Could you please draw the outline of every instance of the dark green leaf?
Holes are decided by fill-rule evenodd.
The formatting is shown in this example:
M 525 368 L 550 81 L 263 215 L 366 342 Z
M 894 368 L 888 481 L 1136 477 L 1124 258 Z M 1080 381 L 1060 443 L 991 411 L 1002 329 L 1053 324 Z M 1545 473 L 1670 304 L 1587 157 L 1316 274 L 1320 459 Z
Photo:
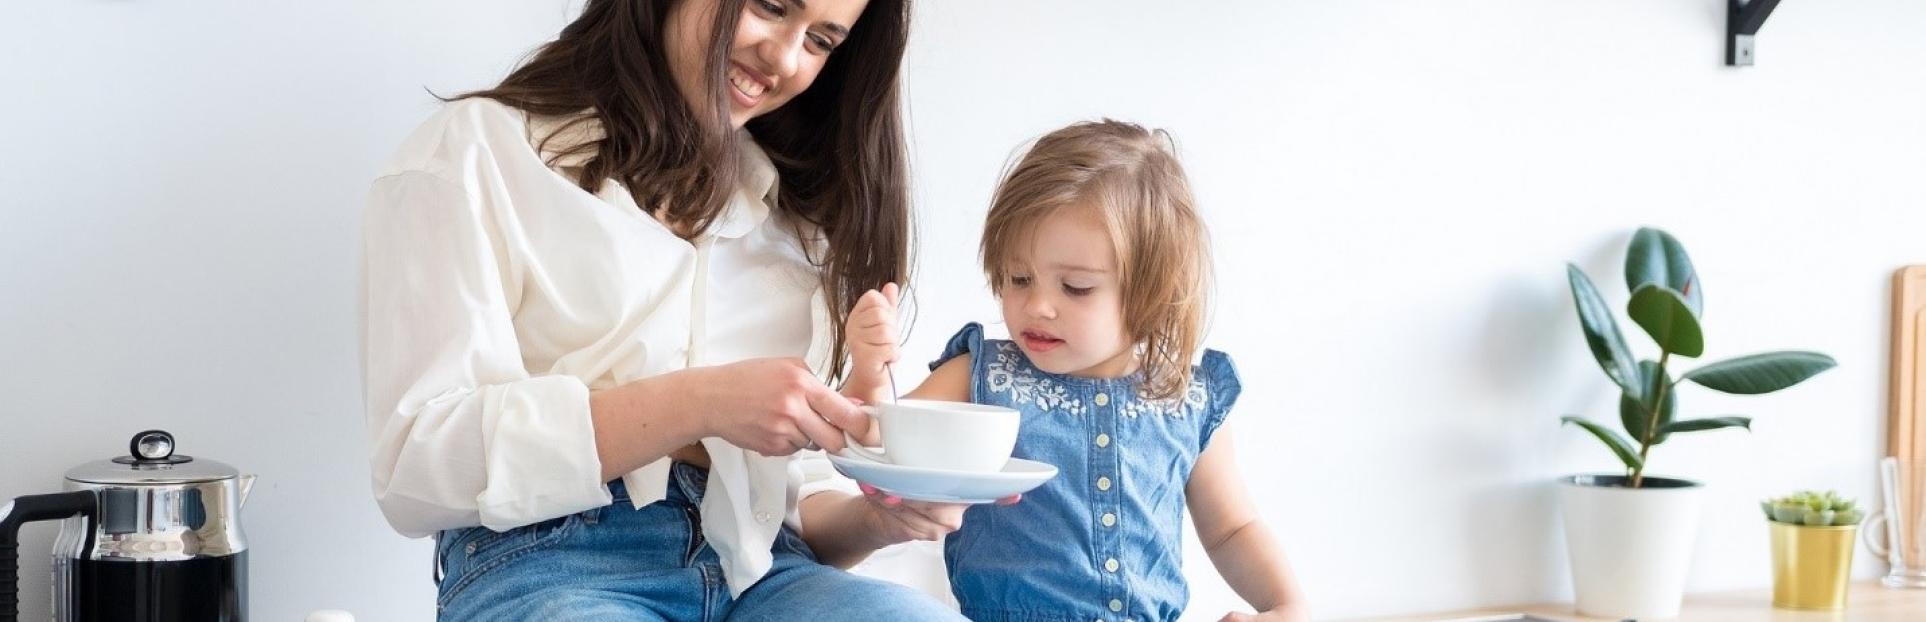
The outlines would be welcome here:
M 1666 439 L 1662 427 L 1672 421 L 1677 403 L 1675 392 L 1671 390 L 1669 377 L 1661 371 L 1657 362 L 1646 360 L 1639 363 L 1642 391 L 1639 395 L 1622 394 L 1620 406 L 1622 426 L 1635 442 L 1647 438 L 1647 426 L 1658 426 L 1651 436 L 1651 445 L 1661 444 Z M 1659 394 L 1661 386 L 1665 386 L 1663 402 L 1657 410 L 1656 423 L 1649 423 L 1653 418 L 1652 399 Z
M 1673 433 L 1709 430 L 1733 427 L 1740 427 L 1749 430 L 1750 418 L 1734 416 L 1697 419 L 1676 421 L 1663 425 L 1661 431 L 1668 434 Z
M 1653 338 L 1664 351 L 1688 357 L 1697 357 L 1703 353 L 1703 338 L 1697 319 L 1679 293 L 1661 285 L 1648 283 L 1635 290 L 1628 305 L 1628 315 Z
M 1627 287 L 1633 290 L 1648 283 L 1655 283 L 1679 292 L 1695 317 L 1702 317 L 1703 307 L 1702 289 L 1687 253 L 1676 239 L 1664 231 L 1648 227 L 1639 229 L 1628 246 L 1625 270 Z
M 1590 421 L 1574 416 L 1565 416 L 1560 419 L 1564 422 L 1579 425 L 1607 445 L 1629 470 L 1636 470 L 1640 462 L 1637 451 L 1633 447 L 1621 434 Z
M 1640 393 L 1638 377 L 1633 358 L 1612 315 L 1610 306 L 1606 304 L 1591 281 L 1576 265 L 1568 263 L 1568 278 L 1586 341 L 1599 364 L 1608 377 L 1625 392 Z
M 1795 385 L 1819 373 L 1836 366 L 1836 362 L 1829 356 L 1815 352 L 1783 351 L 1750 355 L 1709 364 L 1685 374 L 1681 379 L 1692 381 L 1712 389 L 1728 393 L 1748 395 L 1770 393 Z

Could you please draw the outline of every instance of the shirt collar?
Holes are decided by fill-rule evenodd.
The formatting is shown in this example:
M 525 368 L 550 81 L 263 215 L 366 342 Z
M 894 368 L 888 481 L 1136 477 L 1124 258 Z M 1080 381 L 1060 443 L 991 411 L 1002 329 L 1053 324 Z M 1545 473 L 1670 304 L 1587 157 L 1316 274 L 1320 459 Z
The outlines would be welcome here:
M 711 230 L 713 234 L 721 237 L 738 238 L 759 226 L 767 219 L 778 200 L 778 173 L 768 156 L 745 128 L 735 132 L 738 145 L 740 183 L 737 190 Z
M 738 169 L 740 182 L 709 231 L 709 235 L 728 238 L 740 238 L 765 222 L 778 202 L 779 175 L 769 157 L 746 129 L 738 129 L 735 133 L 738 149 Z M 569 176 L 592 158 L 594 152 L 566 153 L 575 146 L 601 140 L 606 136 L 600 123 L 586 111 L 573 115 L 550 117 L 531 117 L 528 123 L 529 141 L 537 147 L 539 157 L 553 168 Z M 633 208 L 633 200 L 628 198 L 628 192 L 613 180 L 607 180 L 600 195 L 607 200 L 614 194 L 625 198 L 620 202 Z M 620 192 L 610 192 L 609 185 L 615 185 Z

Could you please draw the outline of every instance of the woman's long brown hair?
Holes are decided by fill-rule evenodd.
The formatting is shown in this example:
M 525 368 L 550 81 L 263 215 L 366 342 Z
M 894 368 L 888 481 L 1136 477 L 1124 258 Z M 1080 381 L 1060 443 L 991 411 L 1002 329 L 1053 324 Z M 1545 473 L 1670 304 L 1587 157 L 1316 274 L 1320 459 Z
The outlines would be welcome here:
M 589 0 L 581 16 L 495 87 L 460 95 L 455 98 L 488 97 L 536 116 L 566 117 L 591 113 L 570 123 L 598 121 L 605 138 L 556 152 L 553 157 L 590 155 L 575 177 L 578 185 L 593 194 L 605 178 L 623 182 L 641 207 L 691 239 L 707 231 L 738 186 L 737 147 L 726 124 L 730 108 L 723 88 L 729 50 L 746 0 L 719 0 L 705 57 L 711 114 L 701 115 L 689 108 L 670 71 L 662 36 L 676 0 Z M 746 127 L 770 157 L 780 176 L 778 208 L 820 228 L 826 242 L 823 257 L 816 257 L 835 334 L 830 376 L 838 379 L 845 371 L 844 317 L 864 291 L 907 279 L 910 272 L 907 156 L 901 120 L 899 74 L 908 34 L 911 0 L 871 0 L 845 40 L 837 48 L 811 86 L 781 108 L 751 120 Z

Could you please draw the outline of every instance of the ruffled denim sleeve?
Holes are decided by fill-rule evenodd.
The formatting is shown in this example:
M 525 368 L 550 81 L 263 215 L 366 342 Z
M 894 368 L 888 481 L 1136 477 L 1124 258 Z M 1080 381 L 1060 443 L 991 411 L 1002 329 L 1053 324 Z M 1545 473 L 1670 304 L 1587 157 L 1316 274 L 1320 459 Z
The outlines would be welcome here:
M 1215 431 L 1220 427 L 1241 394 L 1241 381 L 1230 355 L 1216 350 L 1206 350 L 1199 365 L 1198 376 L 1202 379 L 1207 398 L 1199 445 L 1200 451 L 1207 446 Z
M 930 363 L 929 368 L 933 371 L 951 359 L 964 354 L 971 354 L 973 358 L 979 360 L 983 358 L 980 354 L 983 346 L 983 328 L 980 323 L 972 322 L 967 324 L 950 339 L 940 357 Z
M 929 368 L 933 371 L 950 360 L 966 354 L 971 355 L 970 392 L 970 400 L 974 402 L 981 400 L 978 379 L 983 377 L 983 370 L 991 357 L 985 354 L 985 343 L 983 327 L 980 323 L 972 322 L 962 327 L 948 342 L 940 356 L 929 364 Z

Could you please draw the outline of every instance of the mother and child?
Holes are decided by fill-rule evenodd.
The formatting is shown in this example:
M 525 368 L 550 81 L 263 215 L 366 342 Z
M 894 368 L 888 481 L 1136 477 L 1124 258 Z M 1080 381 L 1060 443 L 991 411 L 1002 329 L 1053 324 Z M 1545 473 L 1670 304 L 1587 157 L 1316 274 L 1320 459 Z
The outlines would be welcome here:
M 1242 484 L 1225 421 L 1241 389 L 1229 356 L 1202 348 L 1209 270 L 1208 238 L 1168 135 L 1123 122 L 1078 123 L 1039 138 L 997 187 L 981 242 L 981 259 L 1011 339 L 991 339 L 977 323 L 963 327 L 936 359 L 929 379 L 904 396 L 1010 406 L 1023 416 L 1015 455 L 1059 466 L 1061 475 L 1017 499 L 982 505 L 913 501 L 830 477 L 815 450 L 842 452 L 845 434 L 876 437 L 862 403 L 889 399 L 887 366 L 898 358 L 896 307 L 907 270 L 910 211 L 899 77 L 910 21 L 909 0 L 588 0 L 581 15 L 495 87 L 455 96 L 407 139 L 373 184 L 363 223 L 362 345 L 374 495 L 393 528 L 410 537 L 434 536 L 438 617 L 454 620 L 955 620 L 959 612 L 912 589 L 844 571 L 880 548 L 913 540 L 941 540 L 960 614 L 974 620 L 1169 620 L 1182 614 L 1189 598 L 1180 562 L 1186 508 L 1219 573 L 1260 614 L 1225 614 L 1229 620 L 1306 620 L 1304 596 Z

